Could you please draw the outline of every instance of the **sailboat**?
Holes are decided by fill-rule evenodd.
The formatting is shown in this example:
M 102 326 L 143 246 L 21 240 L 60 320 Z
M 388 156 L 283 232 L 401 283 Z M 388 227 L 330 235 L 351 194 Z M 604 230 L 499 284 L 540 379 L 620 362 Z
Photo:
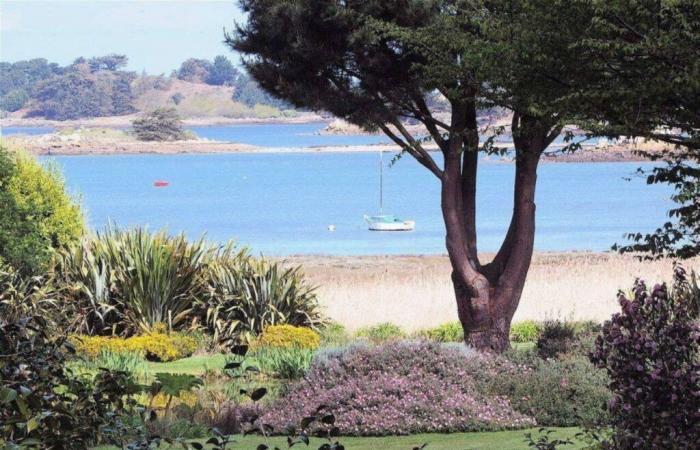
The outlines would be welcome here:
M 411 231 L 415 229 L 415 221 L 411 220 L 404 220 L 392 215 L 387 215 L 383 213 L 383 153 L 380 148 L 380 160 L 379 164 L 380 168 L 379 175 L 379 215 L 372 215 L 374 216 L 365 215 L 364 218 L 368 225 L 369 230 L 374 231 Z

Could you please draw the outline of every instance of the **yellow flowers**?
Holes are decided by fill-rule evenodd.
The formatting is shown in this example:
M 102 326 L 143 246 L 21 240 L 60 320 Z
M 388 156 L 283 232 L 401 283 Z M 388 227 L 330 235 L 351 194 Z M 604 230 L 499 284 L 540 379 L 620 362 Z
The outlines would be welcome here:
M 265 327 L 262 334 L 253 344 L 254 347 L 268 347 L 287 348 L 294 347 L 298 348 L 315 349 L 319 347 L 320 343 L 320 338 L 319 334 L 309 328 L 303 327 L 297 327 L 290 325 L 273 325 Z
M 126 338 L 103 336 L 71 335 L 70 340 L 79 354 L 89 357 L 96 357 L 102 350 L 106 350 L 117 353 L 124 352 L 133 352 L 141 354 L 146 358 L 165 362 L 179 359 L 189 356 L 196 350 L 197 344 L 195 338 L 176 333 L 167 334 L 160 332 L 156 332 L 148 334 Z

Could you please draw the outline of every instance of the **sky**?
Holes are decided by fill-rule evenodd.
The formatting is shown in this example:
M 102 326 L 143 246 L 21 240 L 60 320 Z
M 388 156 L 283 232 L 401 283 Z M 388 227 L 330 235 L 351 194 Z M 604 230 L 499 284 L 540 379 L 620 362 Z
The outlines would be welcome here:
M 130 70 L 145 71 L 151 74 L 169 73 L 178 68 L 181 62 L 190 57 L 212 59 L 217 55 L 224 54 L 237 64 L 238 57 L 222 43 L 223 29 L 232 30 L 236 21 L 242 21 L 244 17 L 235 0 L 130 0 L 125 1 L 91 0 L 78 1 L 0 0 L 0 61 L 12 62 L 35 58 L 43 58 L 65 66 L 80 56 L 88 57 L 115 53 L 128 55 Z

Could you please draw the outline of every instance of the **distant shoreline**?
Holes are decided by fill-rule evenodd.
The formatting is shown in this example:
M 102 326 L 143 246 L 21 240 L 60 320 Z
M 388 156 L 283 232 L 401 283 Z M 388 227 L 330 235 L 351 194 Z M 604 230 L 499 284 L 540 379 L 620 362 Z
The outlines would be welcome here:
M 99 155 L 182 154 L 270 153 L 337 153 L 386 152 L 399 152 L 399 147 L 393 144 L 369 144 L 327 145 L 304 147 L 264 147 L 241 143 L 199 139 L 165 142 L 141 142 L 123 133 L 133 116 L 121 116 L 60 122 L 37 119 L 2 119 L 0 123 L 3 127 L 53 127 L 57 132 L 37 135 L 11 135 L 3 138 L 8 144 L 25 149 L 34 155 L 75 156 L 80 155 L 95 156 Z M 542 161 L 546 163 L 555 162 L 626 162 L 647 160 L 634 153 L 636 146 L 628 143 L 616 143 L 602 147 L 584 145 L 582 149 L 574 153 L 544 155 Z M 233 119 L 221 118 L 191 119 L 184 122 L 188 126 L 205 126 L 255 124 L 290 124 L 328 122 L 316 114 L 305 114 L 298 117 L 282 119 Z M 483 157 L 490 163 L 509 163 L 513 160 L 508 157 Z M 428 151 L 438 151 L 435 145 L 425 144 Z M 500 143 L 507 147 L 512 144 Z M 66 133 L 67 128 L 74 131 Z
M 131 115 L 89 118 L 61 121 L 36 118 L 7 117 L 0 120 L 0 127 L 35 127 L 60 129 L 71 128 L 125 128 L 130 127 L 133 120 L 141 114 L 129 114 Z M 321 122 L 330 123 L 331 119 L 326 118 L 314 113 L 299 113 L 299 115 L 292 117 L 266 118 L 255 118 L 199 117 L 183 119 L 184 126 L 206 126 L 229 125 L 262 124 L 296 124 Z
M 167 142 L 76 142 L 61 142 L 43 141 L 34 137 L 19 139 L 11 137 L 7 140 L 16 141 L 18 147 L 24 148 L 34 155 L 43 156 L 99 156 L 122 155 L 157 155 L 255 153 L 259 154 L 310 153 L 363 153 L 384 151 L 398 153 L 399 147 L 389 144 L 347 145 L 303 147 L 260 147 L 241 143 L 200 140 L 194 140 Z M 546 163 L 601 162 L 630 162 L 648 160 L 633 153 L 631 149 L 616 149 L 612 151 L 591 148 L 581 150 L 573 154 L 555 155 L 545 155 L 541 160 Z M 511 159 L 504 157 L 500 158 L 483 159 L 490 163 L 511 163 Z

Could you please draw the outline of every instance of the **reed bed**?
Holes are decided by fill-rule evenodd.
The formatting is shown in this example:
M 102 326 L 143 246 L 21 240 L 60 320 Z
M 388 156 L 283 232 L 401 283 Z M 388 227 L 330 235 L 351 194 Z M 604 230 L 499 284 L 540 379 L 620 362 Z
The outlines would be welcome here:
M 392 322 L 409 331 L 430 327 L 458 319 L 451 285 L 449 261 L 445 256 L 297 256 L 286 259 L 290 263 L 302 265 L 310 282 L 318 286 L 318 294 L 326 315 L 351 330 L 383 322 Z M 518 321 L 530 319 L 539 320 L 554 318 L 603 321 L 618 309 L 616 294 L 620 289 L 628 290 L 637 276 L 651 283 L 671 280 L 673 263 L 668 260 L 648 262 L 640 261 L 631 256 L 606 253 L 541 253 L 535 255 L 519 307 L 513 320 Z M 700 258 L 684 263 L 687 269 L 700 269 Z M 484 255 L 482 260 L 488 261 L 489 255 Z

